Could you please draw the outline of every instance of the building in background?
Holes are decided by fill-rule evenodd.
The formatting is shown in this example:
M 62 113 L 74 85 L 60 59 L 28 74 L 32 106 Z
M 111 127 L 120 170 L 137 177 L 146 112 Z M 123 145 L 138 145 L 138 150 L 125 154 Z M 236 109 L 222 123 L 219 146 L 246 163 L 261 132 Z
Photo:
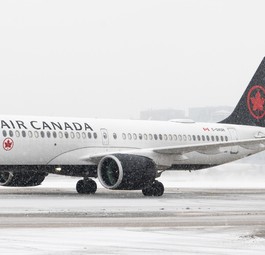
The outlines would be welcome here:
M 210 107 L 190 108 L 189 111 L 189 118 L 192 119 L 197 122 L 218 122 L 228 117 L 232 112 L 234 108 L 234 107 L 225 106 L 221 106 L 219 107 Z
M 173 119 L 182 119 L 186 118 L 185 113 L 186 112 L 182 110 L 166 109 L 159 109 L 157 110 L 150 110 L 142 111 L 140 114 L 140 119 L 143 120 L 158 120 L 167 121 Z
M 218 107 L 206 107 L 194 108 L 190 108 L 189 111 L 188 115 L 186 115 L 184 110 L 168 109 L 162 109 L 150 110 L 142 111 L 140 114 L 140 119 L 143 120 L 162 120 L 167 121 L 173 119 L 191 119 L 197 122 L 218 122 L 226 118 L 230 115 L 234 108 L 232 107 L 225 106 L 222 106 Z

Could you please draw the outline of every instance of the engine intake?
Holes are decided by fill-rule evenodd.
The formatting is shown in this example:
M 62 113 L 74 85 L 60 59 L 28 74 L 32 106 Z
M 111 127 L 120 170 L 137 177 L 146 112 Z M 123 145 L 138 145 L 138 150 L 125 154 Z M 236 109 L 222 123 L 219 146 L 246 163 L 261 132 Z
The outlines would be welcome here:
M 98 177 L 100 182 L 105 188 L 115 190 L 140 190 L 147 186 L 155 180 L 156 176 L 156 167 L 154 162 L 150 159 L 142 156 L 138 156 L 126 154 L 116 154 L 104 157 L 100 162 L 98 166 Z

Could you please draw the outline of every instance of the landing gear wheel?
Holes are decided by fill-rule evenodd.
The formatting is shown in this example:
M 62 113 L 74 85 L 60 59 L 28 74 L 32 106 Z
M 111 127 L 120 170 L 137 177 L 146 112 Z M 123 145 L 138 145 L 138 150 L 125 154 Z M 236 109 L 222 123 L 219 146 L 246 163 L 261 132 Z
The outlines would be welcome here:
M 76 189 L 79 194 L 95 194 L 97 189 L 97 185 L 96 182 L 90 179 L 86 179 L 88 180 L 82 180 L 78 181 L 76 185 Z
M 164 186 L 161 182 L 155 181 L 156 182 L 152 185 L 153 191 L 153 196 L 154 196 L 158 197 L 163 195 L 164 193 Z
M 158 197 L 163 195 L 164 193 L 164 186 L 161 182 L 157 181 L 153 181 L 155 182 L 151 184 L 152 185 L 148 187 L 143 189 L 142 192 L 144 196 L 154 196 Z
M 149 188 L 144 188 L 142 191 L 143 195 L 146 196 L 152 196 L 153 192 L 151 187 L 147 187 Z

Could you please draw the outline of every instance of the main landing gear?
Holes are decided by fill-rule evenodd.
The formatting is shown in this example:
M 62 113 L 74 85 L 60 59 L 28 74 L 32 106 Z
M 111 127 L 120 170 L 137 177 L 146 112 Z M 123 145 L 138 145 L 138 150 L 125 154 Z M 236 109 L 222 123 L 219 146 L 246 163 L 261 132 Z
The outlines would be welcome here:
M 144 196 L 153 196 L 158 197 L 163 195 L 164 193 L 164 186 L 161 182 L 157 181 L 154 181 L 151 185 L 143 189 L 142 192 Z
M 97 185 L 95 181 L 89 178 L 84 178 L 84 180 L 79 180 L 76 185 L 76 189 L 79 194 L 95 194 L 97 190 Z
M 79 194 L 95 194 L 97 190 L 97 185 L 95 181 L 89 178 L 84 178 L 83 180 L 79 180 L 76 185 L 76 189 Z M 147 187 L 142 190 L 143 195 L 146 196 L 153 196 L 158 197 L 163 195 L 164 193 L 164 186 L 161 182 L 157 181 L 155 181 Z

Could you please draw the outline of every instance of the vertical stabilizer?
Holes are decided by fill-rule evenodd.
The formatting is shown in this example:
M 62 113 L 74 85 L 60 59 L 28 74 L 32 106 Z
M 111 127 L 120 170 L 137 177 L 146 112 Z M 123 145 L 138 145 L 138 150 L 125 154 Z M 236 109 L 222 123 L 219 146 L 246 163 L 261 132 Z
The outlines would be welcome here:
M 222 123 L 257 126 L 265 127 L 265 57 L 261 63 L 249 84 L 246 90 L 240 100 L 235 109 L 230 116 L 221 122 Z

